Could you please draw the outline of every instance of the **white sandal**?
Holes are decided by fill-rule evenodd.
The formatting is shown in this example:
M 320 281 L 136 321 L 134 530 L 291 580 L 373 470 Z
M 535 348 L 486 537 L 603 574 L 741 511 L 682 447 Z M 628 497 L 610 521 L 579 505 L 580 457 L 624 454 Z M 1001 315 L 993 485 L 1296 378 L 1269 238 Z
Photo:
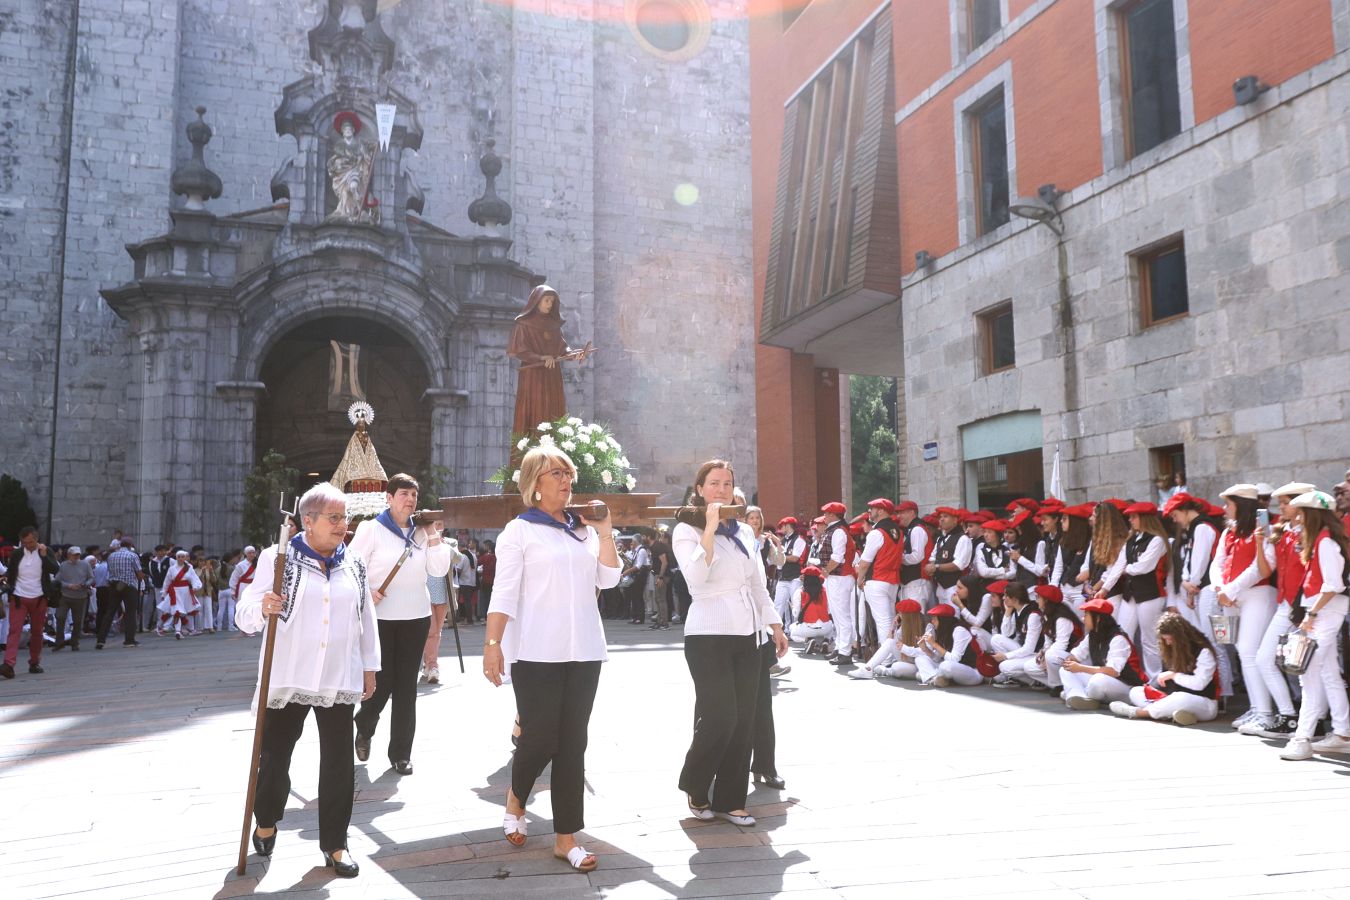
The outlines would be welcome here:
M 517 816 L 508 813 L 504 815 L 503 828 L 506 839 L 513 845 L 518 847 L 524 845 L 527 837 L 527 826 L 525 814 Z
M 558 852 L 555 847 L 554 854 L 555 858 L 566 861 L 575 871 L 586 873 L 593 871 L 598 865 L 598 859 L 591 853 L 578 845 L 570 849 L 565 855 Z M 591 862 L 588 866 L 583 863 L 589 857 Z

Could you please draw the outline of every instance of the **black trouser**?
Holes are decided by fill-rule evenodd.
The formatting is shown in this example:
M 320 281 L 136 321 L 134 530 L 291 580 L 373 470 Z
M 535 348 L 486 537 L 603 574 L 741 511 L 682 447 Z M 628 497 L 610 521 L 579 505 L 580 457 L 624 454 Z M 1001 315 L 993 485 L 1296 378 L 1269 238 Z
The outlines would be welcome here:
M 624 591 L 628 606 L 631 620 L 639 622 L 645 622 L 645 606 L 644 593 L 646 580 L 649 575 L 644 567 L 636 572 L 633 584 Z
M 97 619 L 97 628 L 96 641 L 100 644 L 106 643 L 114 614 L 120 605 L 122 612 L 122 628 L 124 636 L 124 643 L 129 644 L 135 642 L 137 604 L 138 592 L 136 587 L 117 581 L 111 581 L 109 587 L 112 595 L 108 603 L 100 602 Z
M 776 749 L 776 734 L 772 706 L 772 691 L 770 670 L 778 661 L 776 648 L 772 641 L 766 641 L 759 649 L 761 657 L 753 732 L 753 750 L 750 771 L 763 775 L 777 776 L 775 753 Z
M 696 690 L 694 733 L 679 780 L 679 788 L 700 804 L 707 798 L 715 811 L 727 812 L 744 808 L 748 791 L 752 730 L 763 659 L 753 636 L 693 635 L 685 638 L 684 653 Z
M 430 616 L 407 620 L 378 620 L 378 627 L 381 655 L 381 668 L 376 676 L 376 686 L 373 695 L 362 703 L 355 717 L 356 728 L 361 735 L 373 736 L 385 706 L 392 696 L 391 730 L 387 755 L 391 762 L 410 761 L 416 723 L 417 678 L 430 626 Z
M 258 828 L 272 828 L 282 820 L 290 786 L 289 768 L 294 747 L 301 735 L 309 710 L 314 710 L 318 728 L 320 761 L 318 791 L 319 839 L 320 849 L 329 852 L 346 848 L 347 830 L 352 814 L 354 789 L 353 704 L 335 704 L 329 708 L 291 703 L 279 709 L 268 709 L 265 715 L 260 763 L 254 814 Z
M 680 618 L 682 622 L 687 620 L 689 607 L 693 601 L 683 574 L 678 570 L 672 570 L 672 588 L 678 606 Z
M 616 587 L 601 590 L 602 617 L 609 619 L 622 618 L 626 601 L 621 590 Z
M 521 731 L 511 770 L 512 793 L 522 805 L 527 802 L 535 782 L 548 764 L 553 763 L 550 784 L 555 834 L 572 834 L 584 829 L 584 757 L 588 739 L 588 727 L 601 669 L 600 661 L 550 663 L 518 661 L 512 665 L 511 674 Z
M 57 630 L 56 638 L 59 644 L 65 642 L 65 624 L 68 613 L 72 619 L 71 636 L 69 642 L 71 646 L 77 647 L 83 632 L 84 622 L 88 605 L 88 597 L 74 598 L 68 597 L 63 593 L 59 599 L 56 612 Z

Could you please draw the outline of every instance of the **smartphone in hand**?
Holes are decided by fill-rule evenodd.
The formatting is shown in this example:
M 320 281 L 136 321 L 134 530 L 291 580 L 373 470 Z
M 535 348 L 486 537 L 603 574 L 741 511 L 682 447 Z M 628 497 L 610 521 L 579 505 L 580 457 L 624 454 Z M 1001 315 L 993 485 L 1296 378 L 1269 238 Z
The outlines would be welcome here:
M 1271 534 L 1270 514 L 1269 509 L 1257 509 L 1256 516 L 1256 521 L 1257 527 L 1261 529 L 1268 539 Z

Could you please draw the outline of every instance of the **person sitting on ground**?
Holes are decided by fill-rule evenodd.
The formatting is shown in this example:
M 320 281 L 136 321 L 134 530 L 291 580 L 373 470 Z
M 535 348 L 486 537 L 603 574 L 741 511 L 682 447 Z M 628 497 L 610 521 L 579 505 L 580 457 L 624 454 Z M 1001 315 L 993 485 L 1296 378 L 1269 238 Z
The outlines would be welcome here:
M 798 642 L 806 642 L 805 654 L 818 652 L 825 653 L 834 636 L 834 627 L 828 613 L 828 599 L 824 591 L 823 572 L 818 566 L 808 565 L 801 570 L 802 585 L 791 599 L 792 608 L 799 610 L 798 620 L 790 628 L 791 640 Z
M 939 604 L 929 611 L 932 630 L 924 634 L 916 648 L 921 651 L 914 658 L 921 684 L 943 687 L 954 685 L 971 686 L 982 684 L 984 680 L 975 667 L 977 646 L 970 631 L 960 624 L 953 607 L 947 604 Z
M 897 611 L 893 635 L 882 642 L 875 653 L 864 665 L 849 672 L 849 677 L 861 680 L 877 677 L 908 678 L 918 678 L 918 668 L 914 661 L 919 652 L 917 645 L 926 632 L 921 605 L 917 600 L 906 598 L 896 604 Z
M 1128 701 L 1112 701 L 1109 708 L 1115 714 L 1124 718 L 1162 720 L 1169 719 L 1178 725 L 1189 725 L 1214 719 L 1218 712 L 1219 680 L 1217 674 L 1217 658 L 1213 647 L 1205 635 L 1178 613 L 1170 612 L 1158 617 L 1156 632 L 1164 670 L 1149 684 L 1130 688 Z
M 999 664 L 1000 674 L 993 682 L 996 687 L 1035 683 L 1024 671 L 1028 660 L 1034 660 L 1044 644 L 1043 615 L 1039 606 L 1031 601 L 1025 584 L 1014 581 L 1007 584 L 1004 596 L 1004 627 L 1007 634 L 994 635 L 992 639 L 993 659 Z
M 1138 652 L 1113 617 L 1114 607 L 1111 600 L 1095 597 L 1082 605 L 1086 636 L 1074 649 L 1061 667 L 1064 701 L 1070 708 L 1082 711 L 1097 710 L 1103 702 L 1128 699 L 1130 688 L 1147 683 Z
M 1048 687 L 1053 696 L 1060 696 L 1063 691 L 1060 669 L 1072 649 L 1082 638 L 1085 632 L 1081 621 L 1065 598 L 1061 587 L 1053 585 L 1037 585 L 1033 590 L 1044 619 L 1043 626 L 1043 645 L 1039 652 L 1025 661 L 1024 672 L 1034 684 Z

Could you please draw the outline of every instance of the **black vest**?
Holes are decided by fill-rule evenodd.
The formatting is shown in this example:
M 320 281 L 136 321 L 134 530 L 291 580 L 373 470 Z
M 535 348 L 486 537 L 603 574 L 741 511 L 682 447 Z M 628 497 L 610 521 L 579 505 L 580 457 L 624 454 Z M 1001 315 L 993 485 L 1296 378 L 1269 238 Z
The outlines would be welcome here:
M 1171 679 L 1160 689 L 1169 694 L 1177 692 L 1188 693 L 1213 699 L 1218 699 L 1218 673 L 1216 668 L 1215 674 L 1203 688 L 1199 689 L 1188 688 L 1176 683 L 1175 679 Z
M 906 564 L 902 562 L 900 573 L 900 583 L 906 584 L 922 578 L 922 562 L 915 564 Z M 914 552 L 912 546 L 911 535 L 914 530 L 924 528 L 916 520 L 904 528 L 903 543 L 903 553 L 908 555 Z
M 1128 686 L 1141 686 L 1147 682 L 1147 678 L 1144 672 L 1136 650 L 1132 642 L 1118 629 L 1102 643 L 1099 653 L 1089 634 L 1089 653 L 1093 667 L 1106 667 L 1110 643 L 1117 636 L 1124 638 L 1129 646 L 1130 651 L 1125 664 L 1118 675 L 1119 679 Z
M 1060 566 L 1061 571 L 1060 580 L 1061 585 L 1077 587 L 1077 578 L 1086 559 L 1086 549 L 1076 552 L 1066 551 L 1062 545 L 1056 548 L 1061 561 Z
M 935 565 L 954 563 L 956 548 L 964 534 L 959 527 L 949 533 L 939 532 L 936 539 L 933 561 Z M 935 576 L 936 583 L 944 588 L 950 588 L 954 586 L 963 573 L 958 570 L 951 571 L 938 571 Z
M 801 577 L 802 562 L 785 562 L 779 572 L 779 581 L 794 581 Z M 785 555 L 792 555 L 794 547 L 798 539 L 798 535 L 795 529 L 790 531 L 788 537 L 784 539 Z
M 959 661 L 963 665 L 974 668 L 977 660 L 977 641 L 973 633 L 971 633 L 968 645 Z
M 1156 569 L 1137 575 L 1123 575 L 1120 593 L 1127 599 L 1137 602 L 1150 601 L 1161 596 Z M 1141 532 L 1130 537 L 1127 541 L 1125 547 L 1127 563 L 1132 564 L 1138 561 L 1156 536 L 1146 532 Z
M 1025 643 L 1027 632 L 1027 625 L 1032 614 L 1041 616 L 1042 620 L 1041 634 L 1034 649 L 1038 651 L 1043 648 L 1046 642 L 1046 620 L 1035 604 L 1028 602 L 1015 612 L 1015 639 L 1020 645 Z
M 1016 565 L 1016 570 L 1013 579 L 1029 588 L 1041 583 L 1041 578 L 1033 572 L 1019 564 Z M 1029 558 L 1034 564 L 1036 551 L 1037 547 L 1032 547 L 1029 551 L 1020 547 L 1017 547 L 1024 557 Z
M 1193 520 L 1188 528 L 1185 541 L 1181 550 L 1181 557 L 1183 568 L 1180 580 L 1184 581 L 1186 572 L 1190 569 L 1192 557 L 1194 550 L 1194 539 L 1197 528 L 1202 524 L 1211 526 L 1215 533 L 1215 539 L 1211 546 L 1211 560 L 1207 560 L 1203 567 L 1201 580 L 1197 586 L 1203 588 L 1210 584 L 1209 570 L 1213 552 L 1222 536 L 1223 527 L 1207 517 L 1199 516 Z

